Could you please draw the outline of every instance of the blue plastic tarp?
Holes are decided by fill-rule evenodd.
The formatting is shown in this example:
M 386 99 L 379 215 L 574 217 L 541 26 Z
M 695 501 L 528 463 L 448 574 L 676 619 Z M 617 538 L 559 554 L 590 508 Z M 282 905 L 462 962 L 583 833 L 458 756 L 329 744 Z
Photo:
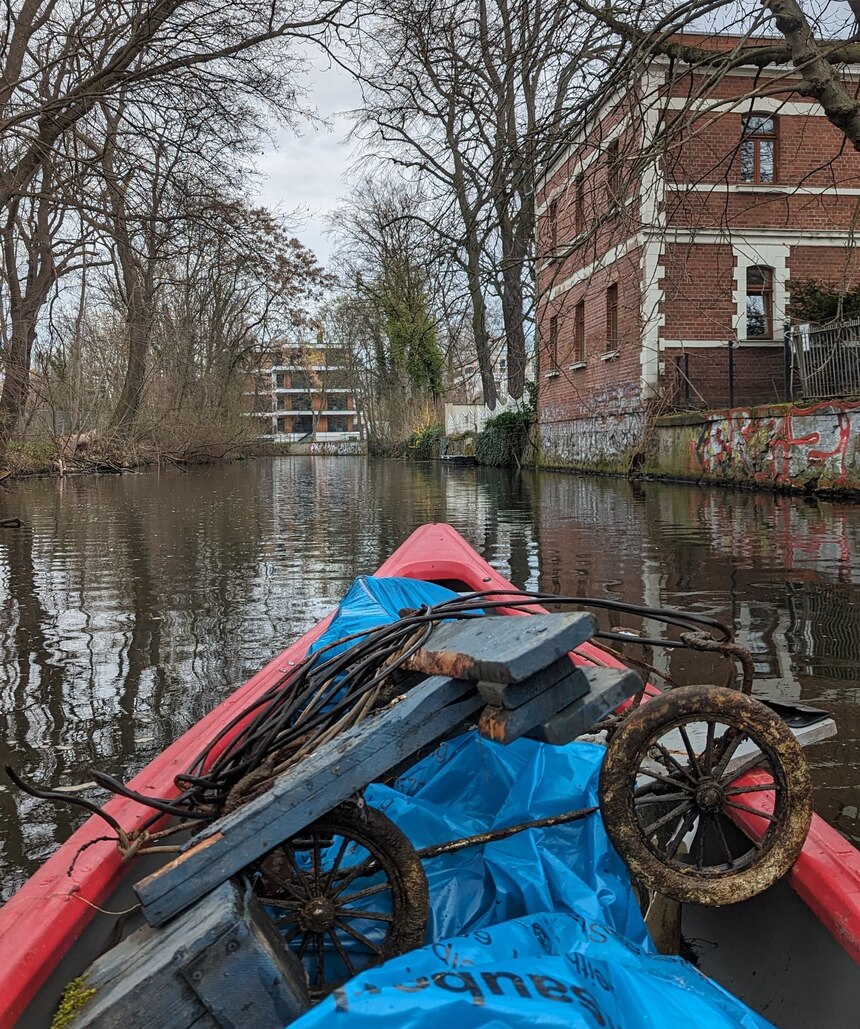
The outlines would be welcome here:
M 347 1029 L 459 1029 L 503 1026 L 630 1027 L 768 1027 L 765 1021 L 682 959 L 656 955 L 625 867 L 608 840 L 598 812 L 583 819 L 550 828 L 526 830 L 506 839 L 425 861 L 430 895 L 429 945 L 358 975 L 294 1024 L 295 1029 L 340 1025 Z M 365 792 L 366 802 L 386 812 L 417 848 L 595 805 L 603 747 L 585 742 L 557 748 L 522 739 L 508 746 L 496 745 L 470 731 L 424 758 L 392 786 L 374 784 Z M 410 580 L 359 579 L 318 646 L 374 624 L 393 621 L 401 608 L 453 598 L 451 591 Z

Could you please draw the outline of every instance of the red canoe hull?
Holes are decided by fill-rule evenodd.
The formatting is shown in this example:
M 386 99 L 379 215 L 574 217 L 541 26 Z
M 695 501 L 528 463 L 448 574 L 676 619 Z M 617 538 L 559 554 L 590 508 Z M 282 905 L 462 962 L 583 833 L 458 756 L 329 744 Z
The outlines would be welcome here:
M 103 904 L 117 886 L 126 871 L 116 846 L 107 841 L 93 842 L 104 835 L 105 824 L 94 816 L 81 826 L 0 911 L 0 996 L 3 1004 L 0 1029 L 12 1029 L 42 985 L 91 921 L 95 907 Z M 790 875 L 791 885 L 845 950 L 860 965 L 860 853 L 817 815 L 802 853 Z M 326 628 L 330 616 L 279 655 L 155 759 L 129 783 L 136 792 L 153 796 L 175 795 L 174 778 L 231 717 L 271 686 Z M 471 590 L 515 588 L 485 562 L 454 529 L 441 523 L 419 527 L 377 571 L 377 575 L 463 583 Z M 134 801 L 116 797 L 105 808 L 130 833 L 152 813 Z M 586 643 L 574 656 L 583 663 L 619 664 L 604 652 Z

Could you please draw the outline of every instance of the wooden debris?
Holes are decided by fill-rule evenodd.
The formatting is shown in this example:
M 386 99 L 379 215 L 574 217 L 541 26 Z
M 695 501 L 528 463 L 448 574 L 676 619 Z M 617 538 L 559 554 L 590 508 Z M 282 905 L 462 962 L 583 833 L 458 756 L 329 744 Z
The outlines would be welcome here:
M 311 1007 L 305 972 L 298 958 L 283 944 L 280 935 L 249 889 L 226 882 L 162 931 L 144 926 L 94 962 L 78 984 L 86 989 L 87 1000 L 66 1024 L 67 1029 L 159 1029 L 166 1026 L 182 1029 L 281 1029 Z
M 488 681 L 505 684 L 521 682 L 555 662 L 591 637 L 597 629 L 595 617 L 584 612 L 522 617 L 503 617 L 479 616 L 462 621 L 443 623 L 435 629 L 429 642 L 408 659 L 403 668 L 431 675 L 438 674 L 471 681 Z

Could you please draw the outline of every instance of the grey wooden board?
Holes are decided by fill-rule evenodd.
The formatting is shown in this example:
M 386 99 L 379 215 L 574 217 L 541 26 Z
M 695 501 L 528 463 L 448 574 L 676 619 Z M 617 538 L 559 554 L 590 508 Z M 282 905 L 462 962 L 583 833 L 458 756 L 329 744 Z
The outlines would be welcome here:
M 571 696 L 568 703 L 587 692 L 589 688 L 588 681 L 566 653 L 550 665 L 519 683 L 499 683 L 479 680 L 477 687 L 479 693 L 487 704 L 514 710 L 549 689 L 568 679 L 577 696 Z
M 614 669 L 602 667 L 583 668 L 583 675 L 589 683 L 590 691 L 533 730 L 526 733 L 529 738 L 556 745 L 564 745 L 584 734 L 598 721 L 643 687 L 642 682 L 636 673 L 626 669 Z
M 192 1029 L 281 1029 L 310 1007 L 306 976 L 298 958 L 285 948 L 273 926 L 252 894 L 232 883 L 224 883 L 166 928 L 157 930 L 144 926 L 95 961 L 85 973 L 86 985 L 98 991 L 69 1024 L 69 1029 L 164 1029 Z
M 472 717 L 484 704 L 471 684 L 439 676 L 426 679 L 380 712 L 330 742 L 276 780 L 266 793 L 211 824 L 185 847 L 184 852 L 157 872 L 134 886 L 149 925 L 160 926 L 214 888 L 372 782 L 380 778 L 407 757 Z
M 537 615 L 526 617 L 477 617 L 458 622 L 441 623 L 428 641 L 406 665 L 429 674 L 444 674 L 474 681 L 484 680 L 502 683 L 517 683 L 540 671 L 590 638 L 598 628 L 594 616 L 586 612 Z
M 587 689 L 585 677 L 571 674 L 523 704 L 513 709 L 491 706 L 484 709 L 478 724 L 480 734 L 486 738 L 502 744 L 509 744 L 570 705 L 584 693 L 580 682 L 584 682 Z

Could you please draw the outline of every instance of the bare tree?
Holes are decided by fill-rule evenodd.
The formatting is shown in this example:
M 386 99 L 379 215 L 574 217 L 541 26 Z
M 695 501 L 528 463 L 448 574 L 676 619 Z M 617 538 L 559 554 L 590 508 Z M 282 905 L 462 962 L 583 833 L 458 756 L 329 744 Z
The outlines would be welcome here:
M 451 0 L 426 0 L 418 5 L 404 0 L 387 6 L 385 13 L 367 24 L 357 69 L 366 87 L 364 115 L 370 151 L 376 156 L 408 169 L 428 184 L 440 213 L 455 209 L 458 217 L 455 235 L 441 234 L 463 266 L 472 305 L 472 328 L 486 403 L 494 408 L 497 397 L 489 323 L 489 303 L 500 304 L 508 355 L 508 392 L 516 398 L 522 395 L 534 304 L 534 193 L 536 172 L 554 146 L 572 92 L 584 92 L 608 34 L 595 20 L 572 16 L 565 2 L 509 4 L 508 0 L 478 0 L 465 4 Z

